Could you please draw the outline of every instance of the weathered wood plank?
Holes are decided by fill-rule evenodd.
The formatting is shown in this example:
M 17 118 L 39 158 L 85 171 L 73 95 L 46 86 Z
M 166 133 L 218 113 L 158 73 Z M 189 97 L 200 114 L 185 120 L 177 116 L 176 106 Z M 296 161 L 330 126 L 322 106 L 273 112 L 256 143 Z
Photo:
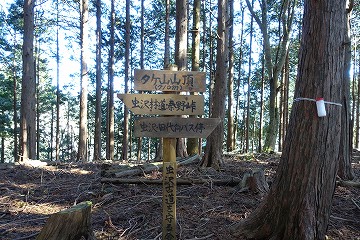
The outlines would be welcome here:
M 176 138 L 164 138 L 163 141 L 163 185 L 162 194 L 163 192 L 162 201 L 162 207 L 163 211 L 162 218 L 162 239 L 176 239 L 176 174 L 177 170 L 176 155 Z
M 165 137 L 180 138 L 206 138 L 215 128 L 222 120 L 219 118 L 193 118 L 159 117 L 154 118 L 140 118 L 135 120 L 134 129 L 134 136 L 139 137 L 160 137 L 167 138 Z
M 141 91 L 164 91 L 187 92 L 206 92 L 206 73 L 197 71 L 182 71 L 160 70 L 150 70 L 136 69 L 134 72 L 134 89 Z
M 133 113 L 138 114 L 145 114 L 168 115 L 200 115 L 204 114 L 204 97 L 201 95 L 189 95 L 167 94 L 118 94 L 118 96 Z

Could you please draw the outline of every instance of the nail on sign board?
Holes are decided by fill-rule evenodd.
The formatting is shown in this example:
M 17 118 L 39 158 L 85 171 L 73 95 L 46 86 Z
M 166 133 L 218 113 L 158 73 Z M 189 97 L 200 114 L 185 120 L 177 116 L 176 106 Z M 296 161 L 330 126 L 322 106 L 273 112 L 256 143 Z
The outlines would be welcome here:
M 138 114 L 147 114 L 170 115 L 204 115 L 204 97 L 201 95 L 190 95 L 168 94 L 118 94 L 118 96 L 133 113 Z
M 198 71 L 182 71 L 160 70 L 150 70 L 136 69 L 134 72 L 134 89 L 141 91 L 163 91 L 186 92 L 205 92 L 206 90 L 205 79 L 206 81 L 206 73 Z

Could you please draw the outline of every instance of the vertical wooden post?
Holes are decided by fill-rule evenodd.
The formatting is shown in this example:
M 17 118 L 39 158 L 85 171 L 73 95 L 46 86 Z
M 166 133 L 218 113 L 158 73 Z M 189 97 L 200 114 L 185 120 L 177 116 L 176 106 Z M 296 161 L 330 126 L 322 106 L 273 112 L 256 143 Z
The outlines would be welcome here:
M 162 205 L 163 209 L 162 230 L 162 240 L 169 240 L 176 239 L 176 138 L 164 138 L 163 143 L 163 192 Z

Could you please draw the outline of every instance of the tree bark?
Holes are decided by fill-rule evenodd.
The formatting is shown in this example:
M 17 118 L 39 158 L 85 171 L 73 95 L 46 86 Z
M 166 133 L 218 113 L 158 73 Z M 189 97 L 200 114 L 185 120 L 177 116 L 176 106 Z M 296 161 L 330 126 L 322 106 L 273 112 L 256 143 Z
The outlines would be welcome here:
M 1 153 L 0 159 L 0 163 L 5 163 L 5 137 L 1 137 L 1 151 L 0 155 Z
M 192 71 L 199 71 L 200 69 L 199 63 L 200 61 L 200 19 L 201 5 L 201 1 L 199 0 L 194 0 L 193 7 L 193 19 L 192 40 Z M 192 155 L 199 154 L 199 139 L 197 138 L 189 138 L 187 142 L 187 152 L 190 156 Z M 191 118 L 195 118 L 197 116 L 188 116 Z
M 17 43 L 16 38 L 14 33 L 13 52 L 12 67 L 13 87 L 13 118 L 14 130 L 13 128 L 14 142 L 13 144 L 14 148 L 13 156 L 14 158 L 14 162 L 18 161 L 19 160 L 18 155 L 19 154 L 18 149 L 18 125 L 17 102 L 17 83 L 18 75 L 17 77 L 16 51 L 16 47 Z
M 188 35 L 187 27 L 188 23 L 187 16 L 187 0 L 176 0 L 176 27 L 175 50 L 175 62 L 177 66 L 179 71 L 187 71 L 187 33 Z M 178 137 L 176 145 L 176 156 L 181 157 L 188 157 L 185 139 Z
M 245 8 L 244 8 L 241 3 L 241 23 L 240 42 L 240 49 L 238 65 L 238 76 L 236 92 L 236 107 L 235 111 L 234 128 L 234 140 L 235 142 L 238 137 L 239 133 L 238 134 L 238 129 L 240 129 L 239 122 L 239 118 L 240 99 L 241 101 L 240 94 L 240 89 L 242 72 L 243 54 L 243 48 L 242 46 L 244 38 L 244 16 Z
M 125 87 L 124 92 L 125 94 L 129 92 L 128 87 L 129 78 L 130 60 L 130 0 L 126 0 L 126 15 L 125 32 L 126 30 L 125 39 L 125 71 L 125 81 L 124 83 Z M 129 139 L 129 125 L 130 115 L 127 107 L 124 103 L 124 113 L 123 130 L 123 134 L 122 155 L 122 159 L 128 159 Z
M 248 69 L 248 75 L 246 81 L 247 89 L 246 98 L 247 96 L 246 105 L 246 110 L 245 129 L 245 152 L 248 153 L 250 148 L 249 146 L 250 138 L 250 114 L 251 86 L 252 57 L 252 51 L 253 31 L 253 17 L 251 17 L 250 24 L 250 37 L 249 50 Z M 252 8 L 253 6 L 253 0 L 252 1 L 251 6 Z
M 166 7 L 165 20 L 165 27 L 164 50 L 164 69 L 168 68 L 170 64 L 170 0 L 166 0 L 166 4 L 165 9 Z
M 257 193 L 262 195 L 266 194 L 269 190 L 269 186 L 265 178 L 264 170 L 260 169 L 254 169 L 249 173 L 245 173 L 242 179 L 240 186 L 241 187 L 240 191 L 244 191 L 241 189 L 247 189 L 254 193 Z
M 102 90 L 101 89 L 102 85 L 101 62 L 101 37 L 102 33 L 101 28 L 101 0 L 96 0 L 96 56 L 96 94 L 95 117 L 95 122 L 94 145 L 94 154 L 93 159 L 94 161 L 102 159 L 101 158 L 101 118 L 102 120 L 101 113 L 101 94 Z
M 35 34 L 35 57 L 34 61 L 35 69 L 35 80 L 36 84 L 35 88 L 35 92 L 36 112 L 36 152 L 35 159 L 39 159 L 40 151 L 40 120 L 39 101 L 39 91 L 40 77 L 39 72 L 40 74 L 40 64 L 39 60 L 40 46 L 40 41 L 39 41 L 37 36 Z
M 347 17 L 347 22 L 346 27 L 344 32 L 345 38 L 344 44 L 345 48 L 344 62 L 343 83 L 343 93 L 341 119 L 342 122 L 340 147 L 338 176 L 344 180 L 352 180 L 354 177 L 354 173 L 351 165 L 352 147 L 352 137 L 350 133 L 351 129 L 350 100 L 350 80 L 351 58 L 351 44 L 349 18 L 350 12 L 348 12 Z
M 144 12 L 145 8 L 144 4 L 144 0 L 141 0 L 141 20 L 140 47 L 140 68 L 143 69 L 144 69 L 144 45 L 145 41 L 144 16 Z M 142 137 L 138 137 L 137 140 L 137 162 L 140 163 L 141 159 L 142 149 L 143 143 L 143 139 Z M 142 91 L 139 91 L 139 93 L 142 93 Z
M 36 240 L 72 240 L 85 239 L 90 240 L 95 239 L 91 224 L 91 202 L 84 202 L 65 210 L 61 211 L 50 216 L 45 225 L 38 236 L 37 236 Z
M 217 38 L 216 73 L 215 78 L 214 93 L 212 99 L 212 105 L 211 118 L 220 118 L 222 121 L 208 137 L 204 156 L 201 165 L 204 167 L 213 167 L 218 170 L 224 163 L 223 156 L 224 124 L 225 112 L 225 106 L 227 86 L 227 75 L 228 43 L 228 36 L 227 38 L 228 30 L 226 24 L 228 19 L 227 12 L 227 0 L 218 0 L 218 23 Z
M 23 61 L 22 93 L 21 94 L 21 111 L 20 144 L 21 154 L 22 160 L 31 159 L 35 159 L 36 155 L 36 111 L 35 86 L 34 51 L 33 41 L 34 37 L 34 0 L 24 0 L 24 32 L 22 53 Z
M 356 89 L 357 91 L 357 93 L 356 101 L 354 101 L 356 105 L 356 118 L 355 116 L 356 121 L 354 125 L 355 127 L 355 142 L 354 144 L 355 148 L 359 148 L 360 144 L 360 138 L 359 140 L 360 132 L 360 94 L 357 94 L 359 93 L 360 93 L 360 77 L 358 77 Z M 360 63 L 358 67 L 359 69 L 359 73 L 360 71 Z
M 114 78 L 114 73 L 115 51 L 114 47 L 115 23 L 115 17 L 114 0 L 111 0 L 110 33 L 110 47 L 108 67 L 108 83 L 107 106 L 107 130 L 106 153 L 106 159 L 114 159 L 114 96 L 113 98 L 114 92 L 113 84 Z
M 341 124 L 341 107 L 334 105 L 327 104 L 328 116 L 321 118 L 317 117 L 315 103 L 308 101 L 298 101 L 293 104 L 289 126 L 284 145 L 284 149 L 273 185 L 268 195 L 262 204 L 250 216 L 231 228 L 233 235 L 257 239 L 290 239 L 295 240 L 314 239 L 323 240 L 325 236 L 330 215 L 333 194 L 335 187 L 337 168 L 337 161 L 333 158 L 339 155 Z M 323 97 L 329 101 L 339 103 L 343 99 L 342 82 L 344 67 L 344 30 L 346 26 L 345 1 L 327 0 L 312 1 L 306 0 L 304 6 L 303 31 L 297 79 L 295 89 L 295 97 L 306 97 L 310 98 Z
M 88 69 L 87 65 L 88 61 L 88 13 L 88 0 L 81 0 L 80 3 L 80 19 L 81 17 L 80 26 L 81 62 L 80 92 L 80 113 L 79 136 L 79 140 L 77 160 L 80 161 L 88 161 L 87 150 L 87 143 L 88 133 L 87 120 L 87 116 L 88 110 L 87 112 L 88 86 L 87 88 L 88 80 Z
M 214 71 L 215 73 L 214 66 L 214 53 L 215 49 L 214 44 L 214 39 L 212 25 L 212 21 L 209 21 L 209 36 L 210 34 L 209 41 L 209 74 L 210 72 L 209 81 L 209 116 L 211 116 L 212 107 L 213 103 L 213 99 L 214 83 Z M 212 9 L 213 5 L 212 7 L 213 0 L 209 0 L 209 9 Z M 209 19 L 213 18 L 212 17 L 212 14 L 209 10 Z
M 279 135 L 279 150 L 281 153 L 282 149 L 283 143 L 286 133 L 286 131 L 288 123 L 288 113 L 289 83 L 289 53 L 287 53 L 286 59 L 283 68 L 281 80 L 282 80 L 281 84 L 280 105 L 280 114 Z
M 258 152 L 262 152 L 263 148 L 262 142 L 263 130 L 263 124 L 264 106 L 264 85 L 265 80 L 264 79 L 265 71 L 264 62 L 264 58 L 262 58 L 261 69 L 261 82 L 260 99 L 260 103 L 259 124 L 258 143 Z
M 233 44 L 234 46 L 233 34 L 234 30 L 233 26 L 234 10 L 234 0 L 229 0 L 229 40 L 228 39 L 229 45 L 228 44 L 229 51 L 229 55 L 228 86 L 228 90 L 227 97 L 228 95 L 227 104 L 227 139 L 226 141 L 227 151 L 230 152 L 235 150 L 234 121 L 233 105 L 234 93 L 234 49 Z
M 56 3 L 57 16 L 56 21 L 56 62 L 57 68 L 56 66 L 57 71 L 56 80 L 56 125 L 55 140 L 56 144 L 55 149 L 55 159 L 58 163 L 60 155 L 60 58 L 59 37 L 59 28 L 60 30 L 59 21 L 59 0 L 57 0 Z

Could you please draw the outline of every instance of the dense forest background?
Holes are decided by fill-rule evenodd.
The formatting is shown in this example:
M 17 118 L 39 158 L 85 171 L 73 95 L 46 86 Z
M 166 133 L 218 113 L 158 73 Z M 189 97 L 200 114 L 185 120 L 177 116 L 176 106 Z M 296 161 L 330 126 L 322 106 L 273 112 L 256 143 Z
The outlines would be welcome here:
M 132 82 L 134 69 L 163 69 L 175 63 L 175 47 L 176 23 L 175 0 L 137 1 L 88 1 L 88 19 L 84 22 L 84 1 L 60 0 L 35 1 L 34 14 L 34 63 L 36 86 L 35 92 L 36 132 L 36 152 L 32 158 L 46 160 L 72 161 L 76 160 L 123 159 L 149 160 L 158 157 L 159 140 L 147 138 L 139 139 L 132 136 L 134 115 L 128 112 L 120 101 L 114 97 L 115 93 L 134 93 Z M 240 1 L 228 1 L 229 18 L 226 24 L 228 28 L 228 57 L 226 113 L 223 151 L 244 152 L 282 151 L 284 137 L 286 133 L 289 113 L 293 102 L 293 93 L 297 70 L 302 21 L 302 1 Z M 0 3 L 0 112 L 1 162 L 14 162 L 21 158 L 20 139 L 20 102 L 22 90 L 22 51 L 24 31 L 24 0 L 5 0 Z M 202 1 L 190 0 L 187 6 L 187 59 L 186 70 L 197 70 L 206 72 L 207 82 L 205 117 L 210 115 L 214 81 L 216 67 L 217 21 L 218 7 L 215 1 L 209 0 Z M 351 49 L 351 108 L 353 132 L 353 148 L 359 148 L 360 100 L 360 57 L 359 44 L 360 6 L 356 0 L 350 19 Z M 84 83 L 83 78 L 84 62 L 87 69 L 86 100 L 87 111 L 85 117 L 80 114 L 80 98 Z M 85 154 L 79 157 L 78 151 L 82 133 L 78 130 L 84 117 L 87 130 L 85 134 Z M 199 39 L 199 46 L 194 45 L 195 39 Z M 198 21 L 195 13 L 200 13 Z
M 148 238 L 177 239 L 359 239 L 359 218 L 360 100 L 359 1 L 319 0 L 285 0 L 279 1 L 257 0 L 157 0 L 153 1 L 77 0 L 9 0 L 0 2 L 0 150 L 0 180 L 2 184 L 0 236 L 10 239 L 29 239 L 53 229 L 61 229 L 60 236 L 68 231 L 58 225 L 69 225 L 68 230 L 83 229 L 66 220 L 52 221 L 49 215 L 73 205 L 76 212 L 80 202 L 86 202 L 87 215 L 71 218 L 87 225 L 87 232 L 72 235 L 104 238 L 141 239 Z M 182 105 L 196 110 L 198 100 L 205 99 L 203 119 L 218 123 L 206 140 L 193 133 L 189 139 L 164 134 L 162 138 L 135 137 L 134 123 L 138 116 L 129 111 L 134 109 L 120 102 L 136 92 L 139 99 L 150 93 L 156 93 L 180 99 L 199 99 Z M 176 95 L 172 92 L 153 92 L 138 88 L 136 74 L 142 70 L 161 70 L 186 72 L 186 76 L 205 75 L 206 83 L 201 96 L 190 96 L 193 92 Z M 317 114 L 317 98 L 324 98 L 327 116 Z M 181 116 L 167 121 L 184 123 L 200 116 Z M 165 115 L 173 115 L 160 101 L 160 112 Z M 174 114 L 202 114 L 201 110 Z M 162 214 L 163 219 L 160 230 L 159 221 Z M 151 111 L 138 112 L 150 115 Z M 175 106 L 172 101 L 167 108 Z

